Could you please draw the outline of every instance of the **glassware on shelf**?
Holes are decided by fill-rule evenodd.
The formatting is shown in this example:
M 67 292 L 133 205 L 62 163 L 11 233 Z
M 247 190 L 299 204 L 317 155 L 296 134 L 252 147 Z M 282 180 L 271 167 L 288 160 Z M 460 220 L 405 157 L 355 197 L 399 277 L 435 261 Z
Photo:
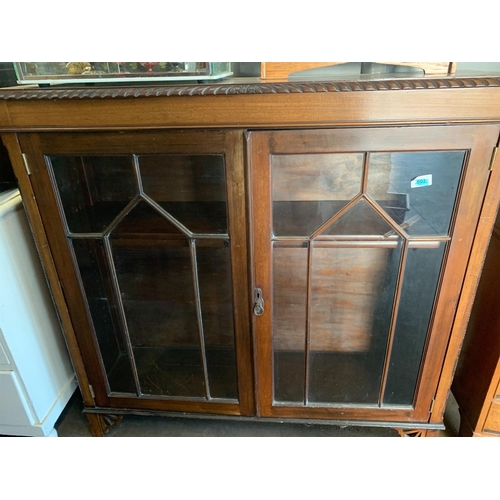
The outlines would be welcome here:
M 157 62 L 141 62 L 140 64 L 147 69 L 147 72 L 150 73 L 152 72 L 154 67 L 159 63 Z

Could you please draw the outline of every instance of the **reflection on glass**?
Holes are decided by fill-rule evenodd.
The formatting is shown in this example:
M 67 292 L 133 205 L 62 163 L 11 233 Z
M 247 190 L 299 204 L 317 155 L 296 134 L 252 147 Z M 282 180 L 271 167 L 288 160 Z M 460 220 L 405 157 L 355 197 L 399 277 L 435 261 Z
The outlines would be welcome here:
M 363 167 L 364 154 L 315 154 L 293 155 L 273 155 L 271 159 L 272 177 L 273 223 L 273 233 L 277 236 L 306 236 L 310 235 L 351 200 L 355 196 L 360 192 Z
M 202 316 L 210 394 L 211 398 L 238 399 L 233 316 L 232 286 L 230 256 L 230 250 L 227 242 L 221 241 L 197 240 L 196 245 L 196 255 Z
M 409 235 L 422 236 L 449 235 L 450 224 L 465 156 L 465 151 L 441 151 L 439 152 L 377 153 L 370 154 L 368 182 L 368 194 L 399 224 L 406 230 Z
M 307 278 L 308 250 L 307 246 L 288 247 L 281 243 L 274 243 L 273 248 L 273 345 L 274 371 L 274 400 L 281 402 L 304 402 L 305 363 L 306 318 L 307 296 Z
M 102 233 L 120 212 L 138 192 L 133 166 L 133 160 L 131 156 L 49 156 L 68 227 L 71 233 Z
M 124 339 L 119 324 L 117 306 L 113 298 L 112 287 L 102 241 L 98 240 L 78 240 L 72 240 L 72 242 L 87 300 L 95 332 L 111 391 L 118 392 L 135 393 L 135 387 L 129 359 L 126 351 Z
M 434 248 L 409 248 L 406 264 L 403 284 L 397 318 L 396 328 L 383 404 L 397 404 L 408 405 L 412 404 L 424 347 L 433 306 L 446 243 L 442 242 L 435 242 Z
M 195 233 L 212 234 L 227 234 L 227 212 L 224 155 L 175 155 L 142 155 L 138 158 L 144 192 L 189 230 Z
M 392 247 L 367 246 L 350 248 L 330 246 L 326 243 L 315 245 L 313 249 L 312 271 L 310 352 L 309 401 L 315 403 L 356 403 L 377 404 L 392 311 L 392 307 L 401 255 L 401 240 L 399 236 Z

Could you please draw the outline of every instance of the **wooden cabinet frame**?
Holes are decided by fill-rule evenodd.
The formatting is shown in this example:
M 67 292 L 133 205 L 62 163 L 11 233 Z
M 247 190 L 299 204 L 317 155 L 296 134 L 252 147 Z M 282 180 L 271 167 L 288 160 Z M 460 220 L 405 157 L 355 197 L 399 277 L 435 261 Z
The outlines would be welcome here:
M 237 235 L 237 257 L 233 262 L 237 308 L 236 321 L 240 330 L 238 353 L 242 367 L 239 372 L 241 407 L 219 407 L 216 412 L 231 415 L 258 415 L 262 418 L 327 419 L 344 422 L 424 429 L 420 434 L 430 435 L 442 426 L 443 412 L 500 197 L 500 155 L 490 162 L 498 137 L 500 118 L 500 78 L 496 76 L 476 78 L 455 76 L 439 78 L 367 80 L 343 82 L 249 82 L 238 80 L 203 86 L 56 88 L 52 89 L 18 88 L 0 90 L 0 133 L 9 153 L 20 187 L 37 245 L 58 310 L 93 431 L 100 435 L 116 420 L 103 418 L 104 414 L 135 412 L 213 412 L 203 402 L 197 406 L 170 405 L 154 400 L 145 407 L 133 403 L 133 398 L 111 399 L 99 388 L 94 341 L 81 325 L 86 322 L 80 291 L 75 280 L 50 181 L 43 173 L 43 154 L 59 153 L 124 151 L 124 143 L 139 152 L 142 144 L 149 153 L 153 143 L 161 149 L 158 141 L 144 142 L 144 137 L 164 137 L 162 130 L 171 129 L 172 142 L 163 147 L 192 152 L 196 136 L 211 128 L 214 140 L 206 143 L 224 145 L 226 154 L 237 165 L 251 164 L 253 168 L 246 171 L 241 167 L 232 170 L 228 198 L 234 217 L 231 230 Z M 265 315 L 254 321 L 253 341 L 249 337 L 254 279 L 266 274 L 259 233 L 246 227 L 252 220 L 264 224 L 266 209 L 262 204 L 253 205 L 252 200 L 262 197 L 266 187 L 254 169 L 264 168 L 269 144 L 259 130 L 281 130 L 290 132 L 270 133 L 278 148 L 280 137 L 291 147 L 299 147 L 296 137 L 317 129 L 335 129 L 347 141 L 359 131 L 359 137 L 376 137 L 382 150 L 387 130 L 404 140 L 405 130 L 412 138 L 411 148 L 428 148 L 433 141 L 441 147 L 456 144 L 471 151 L 466 181 L 468 194 L 455 218 L 465 221 L 463 234 L 454 234 L 450 256 L 454 265 L 448 265 L 441 292 L 434 328 L 445 333 L 430 337 L 415 410 L 382 413 L 357 409 L 329 409 L 307 413 L 270 410 L 268 353 L 269 329 Z M 248 130 L 247 142 L 245 151 L 244 133 Z M 372 142 L 365 149 L 374 151 Z M 357 142 L 355 150 L 364 148 Z

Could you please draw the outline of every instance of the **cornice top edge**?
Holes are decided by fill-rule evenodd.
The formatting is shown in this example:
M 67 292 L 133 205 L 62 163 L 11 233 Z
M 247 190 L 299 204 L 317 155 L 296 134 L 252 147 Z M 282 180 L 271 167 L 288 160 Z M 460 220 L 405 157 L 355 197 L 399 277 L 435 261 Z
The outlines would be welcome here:
M 148 86 L 132 87 L 102 87 L 88 88 L 76 87 L 28 88 L 24 87 L 4 89 L 0 89 L 0 100 L 74 100 L 105 99 L 122 99 L 154 97 L 236 95 L 261 94 L 327 93 L 348 92 L 366 92 L 383 91 L 449 89 L 464 88 L 481 88 L 500 87 L 500 77 L 469 77 L 463 78 L 447 77 L 437 78 L 419 79 L 367 80 L 349 80 L 289 82 L 230 83 L 222 83 L 207 85 Z

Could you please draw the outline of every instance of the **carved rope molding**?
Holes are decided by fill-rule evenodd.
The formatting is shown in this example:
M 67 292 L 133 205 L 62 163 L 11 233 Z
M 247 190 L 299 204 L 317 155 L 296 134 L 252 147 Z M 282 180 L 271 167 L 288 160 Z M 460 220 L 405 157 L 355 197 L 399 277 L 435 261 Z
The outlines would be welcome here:
M 0 89 L 0 99 L 9 100 L 50 100 L 136 98 L 149 97 L 230 95 L 261 94 L 323 93 L 334 92 L 351 92 L 408 90 L 472 88 L 500 87 L 500 78 L 495 77 L 475 78 L 450 78 L 387 80 L 347 81 L 263 83 L 247 84 L 236 84 L 222 83 L 210 85 L 158 86 L 126 87 L 99 87 L 91 88 L 87 87 L 69 88 L 30 88 Z

